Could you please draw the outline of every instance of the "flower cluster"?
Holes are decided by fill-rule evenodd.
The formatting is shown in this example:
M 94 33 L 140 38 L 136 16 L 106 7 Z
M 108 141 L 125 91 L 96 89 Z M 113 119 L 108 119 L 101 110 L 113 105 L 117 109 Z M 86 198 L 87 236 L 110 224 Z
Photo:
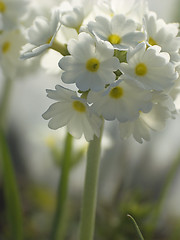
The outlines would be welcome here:
M 126 138 L 132 135 L 139 143 L 150 139 L 150 130 L 159 130 L 163 128 L 167 119 L 176 117 L 176 110 L 174 102 L 179 91 L 179 64 L 180 56 L 179 52 L 180 42 L 180 38 L 178 37 L 179 25 L 175 23 L 170 24 L 166 24 L 163 20 L 158 18 L 154 12 L 149 11 L 146 1 L 142 0 L 110 0 L 102 0 L 89 4 L 89 0 L 79 0 L 70 3 L 66 0 L 52 11 L 51 20 L 41 17 L 35 19 L 33 24 L 27 31 L 27 36 L 28 44 L 22 49 L 21 58 L 25 59 L 39 55 L 47 49 L 52 48 L 60 53 L 58 65 L 62 71 L 61 77 L 62 84 L 55 87 L 55 90 L 47 90 L 48 97 L 56 101 L 49 108 L 42 116 L 49 121 L 49 128 L 56 129 L 67 125 L 68 132 L 79 139 L 83 133 L 87 141 L 92 140 L 95 134 L 98 138 L 103 119 L 109 121 L 118 121 L 121 138 Z M 62 27 L 68 31 L 68 29 L 73 29 L 78 33 L 77 37 L 70 37 L 66 43 L 58 42 L 58 35 Z M 71 86 L 70 90 L 67 86 Z

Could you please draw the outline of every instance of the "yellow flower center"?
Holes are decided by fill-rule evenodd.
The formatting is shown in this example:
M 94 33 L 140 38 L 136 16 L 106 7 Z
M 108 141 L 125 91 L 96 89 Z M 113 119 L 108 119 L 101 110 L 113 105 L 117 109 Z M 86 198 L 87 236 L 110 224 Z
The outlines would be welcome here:
M 86 109 L 85 105 L 81 102 L 76 100 L 77 101 L 73 101 L 73 108 L 77 111 L 81 113 L 85 112 L 86 110 Z
M 117 86 L 117 87 L 112 88 L 110 92 L 109 91 L 109 96 L 112 98 L 117 99 L 121 98 L 123 95 L 123 89 L 121 87 Z
M 121 37 L 120 36 L 115 34 L 111 34 L 108 38 L 108 41 L 112 44 L 120 44 L 121 42 Z
M 5 42 L 2 46 L 2 52 L 4 53 L 8 52 L 8 51 L 10 48 L 10 42 Z
M 150 36 L 149 40 L 149 44 L 153 46 L 153 45 L 157 45 L 156 41 L 152 38 Z
M 1 13 L 5 12 L 6 8 L 6 7 L 3 1 L 0 1 L 0 12 L 3 12 Z
M 92 58 L 88 60 L 86 64 L 86 67 L 88 71 L 92 72 L 96 72 L 99 68 L 100 64 L 99 60 L 95 58 Z
M 141 76 L 142 76 L 146 75 L 147 71 L 147 68 L 145 64 L 144 63 L 140 63 L 136 66 L 135 71 L 136 75 Z

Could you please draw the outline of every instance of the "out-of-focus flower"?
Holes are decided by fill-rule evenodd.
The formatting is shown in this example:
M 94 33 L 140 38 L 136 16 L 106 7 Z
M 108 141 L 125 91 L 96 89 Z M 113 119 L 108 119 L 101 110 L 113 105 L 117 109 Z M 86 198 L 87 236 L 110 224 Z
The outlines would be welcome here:
M 116 0 L 110 0 L 112 1 L 106 0 L 99 0 L 98 5 L 99 3 L 99 8 L 103 11 L 104 9 L 104 13 L 108 16 L 111 17 L 117 14 L 121 14 L 126 15 L 129 19 L 133 19 L 135 21 L 140 25 L 142 24 L 142 21 L 143 17 L 147 10 L 147 1 L 145 0 L 120 0 L 122 1 Z
M 18 0 L 14 1 L 10 0 L 1 0 L 0 3 L 0 21 L 2 21 L 2 25 L 0 29 L 1 30 L 11 30 L 15 28 L 19 27 L 19 25 L 21 18 L 25 13 L 27 9 L 28 0 Z
M 179 62 L 180 60 L 179 50 L 180 46 L 180 37 L 177 37 L 179 30 L 179 24 L 177 23 L 170 24 L 166 24 L 163 19 L 157 19 L 157 15 L 153 12 L 149 12 L 149 13 L 145 15 L 145 29 L 147 37 L 147 41 L 151 46 L 156 45 L 160 46 L 162 51 L 165 52 L 169 53 L 171 62 Z
M 152 110 L 147 113 L 140 112 L 139 118 L 138 118 L 134 121 L 130 121 L 125 123 L 121 123 L 119 124 L 120 130 L 120 134 L 123 139 L 125 139 L 133 135 L 133 136 L 137 142 L 142 143 L 143 139 L 147 141 L 150 140 L 150 132 L 151 130 L 155 131 L 159 131 L 163 129 L 165 126 L 166 120 L 172 117 L 173 111 L 174 113 L 175 107 L 172 98 L 165 94 L 159 94 L 155 93 L 153 97 L 153 103 Z
M 88 15 L 93 10 L 94 4 L 95 1 L 93 0 L 92 1 L 86 0 L 80 0 L 78 1 L 71 1 L 71 4 L 69 1 L 65 1 L 61 3 L 59 8 L 61 17 L 60 18 L 60 22 L 67 27 L 71 28 L 75 28 L 78 32 L 83 22 Z
M 47 18 L 43 17 L 37 17 L 34 21 L 33 25 L 27 30 L 27 40 L 29 43 L 23 46 L 23 50 L 22 48 L 20 59 L 27 59 L 39 55 L 52 46 L 53 43 L 60 26 L 59 19 L 59 11 L 60 10 L 56 9 L 52 12 L 51 18 L 49 21 Z
M 20 30 L 14 30 L 12 31 L 3 31 L 1 35 L 0 33 L 0 67 L 2 70 L 4 75 L 8 76 L 6 77 L 14 78 L 15 74 L 16 75 L 18 67 L 20 67 L 21 63 L 20 59 L 19 61 L 19 56 L 20 50 L 22 46 L 25 42 L 25 39 Z

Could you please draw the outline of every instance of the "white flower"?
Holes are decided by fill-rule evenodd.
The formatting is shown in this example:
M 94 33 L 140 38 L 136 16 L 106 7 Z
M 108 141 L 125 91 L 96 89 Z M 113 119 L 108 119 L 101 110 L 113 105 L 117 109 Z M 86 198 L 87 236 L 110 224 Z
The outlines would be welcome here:
M 43 17 L 36 17 L 33 24 L 27 31 L 27 40 L 29 43 L 24 46 L 22 50 L 20 58 L 25 59 L 40 55 L 44 51 L 52 46 L 53 42 L 58 31 L 60 26 L 59 19 L 59 10 L 55 9 L 52 13 L 50 21 L 47 18 Z
M 107 41 L 109 41 L 114 47 L 119 49 L 120 50 L 127 50 L 129 46 L 131 46 L 135 47 L 137 44 L 145 39 L 144 33 L 137 31 L 136 32 L 137 24 L 131 19 L 126 19 L 125 15 L 120 14 L 122 15 L 117 15 L 113 16 L 111 20 L 108 20 L 107 18 L 100 16 L 96 17 L 96 22 L 89 22 L 88 27 L 90 31 L 102 40 Z
M 77 0 L 75 1 L 71 1 L 71 3 L 67 1 L 62 2 L 60 6 L 60 11 L 61 15 L 60 20 L 62 24 L 66 26 L 71 28 L 75 28 L 78 31 L 84 20 L 90 12 L 92 9 L 94 4 L 94 0 L 91 1 L 87 0 L 81 0 L 77 1 Z
M 179 47 L 180 49 L 180 37 L 177 37 L 179 30 L 179 24 L 174 23 L 172 24 L 167 24 L 161 19 L 157 19 L 157 15 L 153 12 L 149 12 L 149 13 L 145 15 L 145 29 L 147 36 L 147 40 L 150 45 L 159 45 L 161 48 L 163 52 L 168 52 L 170 55 L 172 63 L 173 62 L 179 62 L 180 60 Z
M 145 112 L 149 112 L 152 108 L 152 104 L 151 100 L 152 96 L 150 92 L 146 90 L 142 90 L 141 88 L 129 85 L 124 81 L 117 81 L 109 86 L 104 92 L 96 93 L 90 91 L 88 95 L 88 101 L 94 104 L 92 104 L 92 108 L 98 115 L 102 115 L 106 120 L 113 120 L 117 118 L 120 122 L 132 121 L 133 120 L 139 117 L 139 111 Z
M 151 90 L 164 90 L 168 89 L 173 85 L 173 81 L 177 79 L 178 75 L 173 64 L 169 62 L 170 58 L 168 53 L 160 52 L 161 48 L 155 45 L 147 48 L 145 43 L 140 43 L 134 49 L 130 48 L 127 54 L 127 63 L 120 63 L 120 69 L 123 73 L 122 77 L 129 81 L 133 82 L 139 85 L 140 87 Z
M 175 83 L 171 89 L 169 93 L 170 95 L 173 99 L 174 100 L 175 100 L 179 97 L 177 96 L 180 96 L 180 66 L 179 64 L 176 68 L 177 73 L 178 71 L 179 76 L 177 80 L 176 79 Z
M 5 75 L 8 77 L 13 78 L 17 72 L 17 68 L 21 65 L 21 61 L 19 59 L 20 50 L 22 46 L 25 42 L 24 36 L 22 34 L 19 30 L 15 30 L 11 31 L 3 31 L 0 35 L 0 67 Z
M 69 133 L 76 138 L 80 138 L 83 133 L 87 141 L 93 140 L 94 134 L 99 138 L 100 132 L 100 128 L 102 121 L 98 116 L 91 112 L 89 107 L 86 102 L 86 100 L 78 97 L 77 96 L 76 92 L 70 90 L 57 85 L 55 90 L 47 90 L 48 96 L 50 98 L 58 101 L 50 106 L 48 110 L 43 114 L 43 118 L 47 120 L 50 119 L 48 126 L 52 129 L 57 129 L 66 126 Z
M 5 30 L 11 30 L 18 27 L 20 20 L 20 19 L 24 14 L 26 11 L 28 1 L 26 0 L 13 0 L 15 1 L 9 0 L 1 0 L 0 3 L 0 19 L 2 22 L 2 29 Z
M 110 16 L 113 16 L 117 14 L 122 14 L 127 16 L 127 17 L 132 19 L 141 25 L 142 23 L 142 19 L 144 14 L 147 10 L 147 1 L 145 0 L 120 0 L 122 1 L 116 0 L 110 0 L 112 1 L 106 0 L 100 0 L 98 4 L 100 9 L 104 10 L 105 13 Z
M 65 11 L 61 13 L 61 15 L 60 22 L 67 27 L 74 28 L 78 30 L 80 27 L 85 17 L 83 12 L 83 8 L 79 6 L 80 7 L 75 7 L 70 10 Z
M 134 121 L 130 121 L 125 123 L 121 123 L 119 124 L 120 130 L 120 134 L 121 138 L 126 139 L 132 135 L 137 142 L 142 143 L 143 139 L 147 141 L 151 140 L 150 139 L 150 132 L 151 130 L 156 131 L 161 131 L 165 126 L 167 119 L 171 118 L 174 116 L 173 112 L 175 108 L 172 98 L 165 94 L 161 93 L 162 94 L 156 93 L 154 94 L 153 95 L 153 104 L 152 109 L 150 112 L 146 113 L 140 112 L 139 118 Z
M 119 68 L 119 61 L 115 56 L 113 58 L 114 50 L 111 44 L 107 42 L 97 41 L 88 34 L 86 33 L 79 33 L 79 40 L 74 39 L 70 40 L 68 46 L 68 50 L 71 56 L 65 56 L 60 60 L 59 65 L 61 69 L 66 70 L 62 74 L 62 81 L 65 83 L 76 83 L 76 85 L 81 91 L 85 91 L 90 89 L 94 91 L 99 91 L 104 89 L 105 85 L 114 81 L 116 77 L 113 72 Z

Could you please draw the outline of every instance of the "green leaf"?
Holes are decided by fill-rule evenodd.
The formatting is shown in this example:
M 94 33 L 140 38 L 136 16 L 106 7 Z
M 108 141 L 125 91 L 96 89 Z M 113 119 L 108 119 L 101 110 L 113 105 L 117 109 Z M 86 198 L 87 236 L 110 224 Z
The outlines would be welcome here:
M 138 236 L 139 236 L 141 240 L 144 240 L 143 236 L 140 230 L 138 225 L 137 224 L 135 220 L 132 216 L 128 214 L 127 216 L 132 220 L 138 234 Z

